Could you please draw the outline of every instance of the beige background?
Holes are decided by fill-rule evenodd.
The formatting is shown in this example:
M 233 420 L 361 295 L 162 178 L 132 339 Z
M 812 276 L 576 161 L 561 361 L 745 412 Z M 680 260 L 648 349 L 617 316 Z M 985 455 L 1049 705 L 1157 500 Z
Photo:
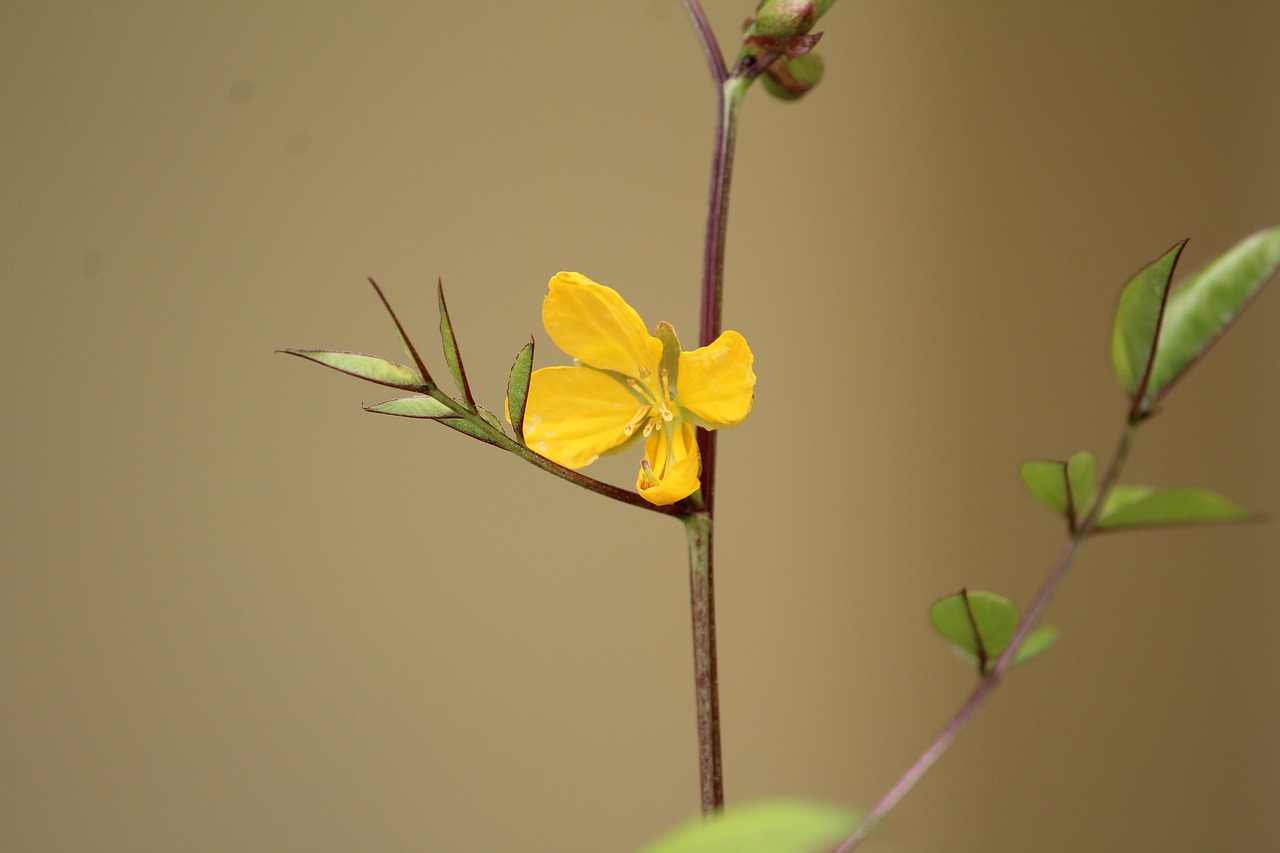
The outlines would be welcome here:
M 498 407 L 511 358 L 533 331 L 541 364 L 564 363 L 540 329 L 538 307 L 550 274 L 573 268 L 620 289 L 651 323 L 666 318 L 692 339 L 713 95 L 700 52 L 676 0 L 535 3 L 6 3 L 0 35 L 4 426 L 3 581 L 0 610 L 0 847 L 7 851 L 629 851 L 695 812 L 697 801 L 682 533 L 673 522 L 602 501 L 432 425 L 364 415 L 357 405 L 394 395 L 272 352 L 285 345 L 396 353 L 395 337 L 363 278 L 378 277 L 436 363 L 432 285 L 443 276 L 478 395 Z M 1024 458 L 1111 449 L 1123 412 L 1105 351 L 1114 296 L 1130 272 L 1189 235 L 1188 270 L 1280 215 L 1280 3 L 848 2 L 825 19 L 828 79 L 807 102 L 781 105 L 753 92 L 744 115 L 731 227 L 726 322 L 752 342 L 760 381 L 752 420 L 723 439 L 718 574 L 728 795 L 733 802 L 788 793 L 867 807 L 960 703 L 972 680 L 926 625 L 929 602 L 966 584 L 1028 600 L 1060 542 L 1059 524 L 1022 494 L 1015 471 Z M 1048 657 L 1015 675 L 876 841 L 883 851 L 1257 850 L 1278 847 L 1280 526 L 1270 525 L 1110 537 L 1090 547 L 1050 613 L 1064 637 Z M 1269 292 L 1140 438 L 1131 481 L 1218 487 L 1247 505 L 1280 513 L 1280 296 Z M 754 3 L 718 0 L 707 9 L 725 42 Z M 627 484 L 635 458 L 599 470 Z

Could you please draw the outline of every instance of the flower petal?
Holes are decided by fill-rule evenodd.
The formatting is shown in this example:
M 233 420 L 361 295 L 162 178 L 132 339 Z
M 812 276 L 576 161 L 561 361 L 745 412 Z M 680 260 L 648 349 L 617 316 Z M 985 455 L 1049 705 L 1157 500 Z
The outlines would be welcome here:
M 608 452 L 630 439 L 623 431 L 642 405 L 623 383 L 606 374 L 584 367 L 549 367 L 537 370 L 531 375 L 524 425 L 524 435 L 527 446 L 539 454 L 567 467 L 576 469 L 592 463 L 601 454 Z
M 674 430 L 662 429 L 650 436 L 645 445 L 645 462 L 637 478 L 637 490 L 642 497 L 656 505 L 668 505 L 687 497 L 699 488 L 700 459 L 696 442 L 696 432 L 693 423 L 683 422 Z
M 648 332 L 641 317 L 613 289 L 596 283 L 577 273 L 561 272 L 549 281 L 550 291 L 543 304 L 543 322 L 552 340 L 565 352 L 582 363 L 599 369 L 616 371 L 630 377 L 639 378 L 639 366 L 655 372 L 662 354 L 662 343 Z
M 756 377 L 752 369 L 753 356 L 743 336 L 735 331 L 726 331 L 709 345 L 681 354 L 676 402 L 700 425 L 710 429 L 734 427 L 751 412 Z

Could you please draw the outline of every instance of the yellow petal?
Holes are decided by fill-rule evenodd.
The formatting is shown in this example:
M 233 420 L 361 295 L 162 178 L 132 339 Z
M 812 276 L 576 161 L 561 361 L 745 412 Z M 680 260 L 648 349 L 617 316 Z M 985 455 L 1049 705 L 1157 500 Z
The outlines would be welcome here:
M 687 497 L 699 488 L 700 459 L 696 443 L 695 425 L 686 422 L 671 430 L 670 443 L 668 447 L 668 430 L 661 430 L 650 436 L 645 445 L 645 461 L 649 470 L 642 466 L 637 481 L 637 491 L 647 500 L 656 505 L 668 505 Z
M 732 427 L 744 420 L 751 411 L 756 378 L 752 368 L 753 356 L 743 336 L 733 331 L 726 331 L 708 346 L 680 354 L 676 403 L 700 425 L 711 429 Z
M 584 367 L 550 367 L 537 370 L 531 375 L 524 427 L 525 443 L 537 453 L 570 468 L 579 468 L 591 463 L 600 455 L 609 452 L 631 438 L 623 431 L 642 405 L 621 382 L 606 374 Z
M 561 272 L 549 281 L 550 291 L 543 304 L 543 322 L 552 340 L 565 352 L 582 363 L 601 369 L 616 371 L 633 378 L 640 378 L 640 365 L 655 373 L 662 353 L 662 343 L 649 333 L 639 315 L 613 289 L 596 283 L 577 273 Z

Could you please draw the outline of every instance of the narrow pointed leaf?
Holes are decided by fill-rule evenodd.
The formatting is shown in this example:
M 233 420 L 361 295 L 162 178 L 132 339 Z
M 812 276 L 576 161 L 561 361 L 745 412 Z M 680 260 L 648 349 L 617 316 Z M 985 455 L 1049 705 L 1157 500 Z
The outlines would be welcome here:
M 1224 332 L 1280 267 L 1280 226 L 1253 234 L 1216 259 L 1177 288 L 1170 296 L 1147 393 L 1153 402 L 1159 399 L 1205 352 Z
M 370 412 L 405 417 L 435 419 L 456 417 L 457 413 L 443 403 L 430 396 L 420 395 L 415 395 L 395 399 L 371 406 L 363 407 Z
M 518 441 L 524 445 L 523 430 L 534 352 L 534 342 L 532 338 L 521 350 L 511 369 L 508 384 L 506 406 L 507 417 L 513 428 Z
M 1022 464 L 1021 475 L 1024 484 L 1030 494 L 1037 500 L 1058 514 L 1066 516 L 1068 506 L 1068 498 L 1066 488 L 1066 463 L 1052 460 L 1032 460 Z
M 806 800 L 768 800 L 733 807 L 705 819 L 698 817 L 642 849 L 641 853 L 826 853 L 856 829 L 861 819 L 857 813 L 842 808 Z
M 491 411 L 481 406 L 476 406 L 477 414 L 490 426 L 499 434 L 505 434 L 501 420 Z
M 445 404 L 429 396 L 416 395 L 395 399 L 371 406 L 364 407 L 366 411 L 403 417 L 420 418 L 434 420 L 450 428 L 494 446 L 500 446 L 497 439 L 485 424 L 477 423 L 467 417 L 460 416 Z
M 475 409 L 475 401 L 470 390 L 446 304 L 442 284 L 438 280 L 438 303 L 440 319 L 440 333 L 446 362 L 465 403 L 471 409 Z
M 455 430 L 492 446 L 501 447 L 499 441 L 486 425 L 475 422 L 465 417 L 440 418 L 438 422 Z
M 406 390 L 424 390 L 423 382 L 414 369 L 410 367 L 365 354 L 337 351 L 284 349 L 279 352 L 295 355 L 318 363 L 355 377 L 391 387 Z
M 1184 240 L 1135 275 L 1122 290 L 1114 318 L 1110 351 L 1113 367 L 1122 386 L 1133 401 L 1141 397 L 1148 378 L 1159 332 L 1170 281 L 1178 258 L 1186 243 Z
M 392 320 L 396 328 L 402 347 L 417 369 L 425 385 L 434 385 L 424 363 L 411 341 L 384 293 L 374 279 L 370 277 L 368 279 Z
M 1205 489 L 1183 488 L 1157 491 L 1149 490 L 1143 495 L 1140 489 L 1129 491 L 1122 503 L 1115 504 L 1109 500 L 1097 526 L 1101 529 L 1113 529 L 1134 527 L 1241 521 L 1251 520 L 1257 517 L 1218 493 Z

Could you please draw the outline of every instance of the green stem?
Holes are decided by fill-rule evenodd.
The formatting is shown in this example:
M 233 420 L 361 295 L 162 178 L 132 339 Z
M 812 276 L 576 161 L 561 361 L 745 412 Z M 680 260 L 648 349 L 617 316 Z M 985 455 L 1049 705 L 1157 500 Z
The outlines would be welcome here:
M 699 753 L 699 768 L 701 807 L 704 816 L 720 811 L 724 803 L 720 732 L 712 559 L 713 528 L 711 516 L 706 512 L 697 512 L 684 518 L 689 550 L 690 588 L 695 680 L 695 695 Z
M 1077 555 L 1096 524 L 1108 496 L 1118 480 L 1131 448 L 1140 420 L 1131 417 L 1105 474 L 1095 502 L 1086 516 L 1072 531 L 1031 604 L 1021 618 L 1009 644 L 958 711 L 866 816 L 856 831 L 835 848 L 833 853 L 848 853 L 860 845 L 883 819 L 911 790 L 944 753 L 981 707 L 1012 665 L 1019 650 L 1043 614 Z

